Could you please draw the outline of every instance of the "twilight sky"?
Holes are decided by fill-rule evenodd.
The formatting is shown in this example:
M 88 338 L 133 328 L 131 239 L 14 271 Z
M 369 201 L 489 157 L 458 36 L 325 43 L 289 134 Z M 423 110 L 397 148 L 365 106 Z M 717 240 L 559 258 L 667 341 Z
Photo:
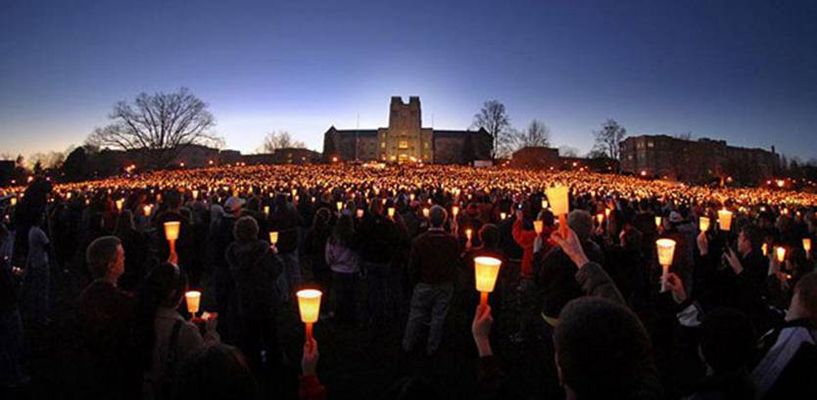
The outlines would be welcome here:
M 631 134 L 692 132 L 695 137 L 722 138 L 737 145 L 767 148 L 773 144 L 784 153 L 807 159 L 817 156 L 815 147 L 802 145 L 817 137 L 817 1 L 656 1 L 499 1 L 290 0 L 286 1 L 78 1 L 0 0 L 0 154 L 60 150 L 81 142 L 95 127 L 105 125 L 113 104 L 142 92 L 171 91 L 184 85 L 209 104 L 228 147 L 251 153 L 269 130 L 286 130 L 315 150 L 322 150 L 322 136 L 328 127 L 353 128 L 373 128 L 387 125 L 389 97 L 420 95 L 425 127 L 466 129 L 483 101 L 494 98 L 504 102 L 515 126 L 521 129 L 536 117 L 551 127 L 553 144 L 573 146 L 583 153 L 592 148 L 592 132 L 607 118 L 617 119 Z

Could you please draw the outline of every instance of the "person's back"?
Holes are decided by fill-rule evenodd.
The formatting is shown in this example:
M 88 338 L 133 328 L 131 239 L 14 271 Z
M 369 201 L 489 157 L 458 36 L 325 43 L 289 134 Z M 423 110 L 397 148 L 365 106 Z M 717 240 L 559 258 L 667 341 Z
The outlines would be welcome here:
M 459 255 L 459 247 L 456 237 L 442 230 L 431 229 L 415 238 L 412 245 L 412 251 L 410 259 L 410 267 L 417 282 L 433 284 L 452 282 L 455 278 Z

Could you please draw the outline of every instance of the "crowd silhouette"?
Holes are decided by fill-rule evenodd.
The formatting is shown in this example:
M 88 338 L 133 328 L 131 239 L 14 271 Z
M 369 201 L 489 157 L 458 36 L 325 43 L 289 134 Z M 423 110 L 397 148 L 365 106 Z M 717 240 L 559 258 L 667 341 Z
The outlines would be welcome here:
M 4 394 L 21 398 L 200 399 L 252 399 L 397 398 L 738 399 L 817 398 L 817 385 L 811 379 L 817 370 L 817 278 L 811 245 L 817 231 L 817 195 L 759 188 L 711 188 L 580 171 L 556 172 L 450 166 L 335 165 L 222 167 L 157 172 L 60 185 L 38 177 L 28 187 L 6 188 L 0 204 L 0 383 Z M 324 295 L 313 335 L 300 321 L 298 290 L 319 289 Z M 476 258 L 497 259 L 501 266 L 490 296 L 476 291 Z M 568 186 L 569 213 L 563 213 L 545 191 L 552 186 Z M 655 243 L 669 238 L 673 250 L 666 261 Z M 178 237 L 168 241 L 166 223 L 178 224 Z M 200 292 L 200 306 L 192 308 L 186 292 Z

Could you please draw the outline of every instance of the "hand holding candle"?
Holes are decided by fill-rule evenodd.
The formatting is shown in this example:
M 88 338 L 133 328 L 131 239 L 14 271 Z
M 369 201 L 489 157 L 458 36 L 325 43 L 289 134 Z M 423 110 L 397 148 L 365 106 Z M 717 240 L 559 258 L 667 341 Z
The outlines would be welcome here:
M 537 235 L 541 235 L 544 229 L 544 222 L 541 220 L 534 220 L 533 223 L 534 230 Z
M 309 341 L 313 339 L 313 324 L 317 322 L 319 318 L 321 297 L 322 297 L 322 292 L 314 289 L 305 289 L 297 292 L 296 294 L 298 301 L 299 310 L 302 322 L 306 324 L 306 340 Z
M 489 257 L 474 257 L 476 289 L 480 292 L 480 305 L 487 305 L 488 298 L 488 294 L 494 290 L 495 285 L 501 264 L 501 261 L 495 258 Z
M 179 264 L 178 263 L 178 256 L 177 258 L 175 243 L 179 236 L 180 225 L 180 221 L 170 221 L 164 223 L 164 228 L 166 239 L 168 240 L 170 249 L 169 261 L 175 265 Z
M 667 277 L 669 272 L 669 268 L 672 264 L 676 242 L 671 239 L 658 239 L 656 243 L 659 263 L 662 267 L 661 286 L 661 292 L 665 292 L 667 289 Z

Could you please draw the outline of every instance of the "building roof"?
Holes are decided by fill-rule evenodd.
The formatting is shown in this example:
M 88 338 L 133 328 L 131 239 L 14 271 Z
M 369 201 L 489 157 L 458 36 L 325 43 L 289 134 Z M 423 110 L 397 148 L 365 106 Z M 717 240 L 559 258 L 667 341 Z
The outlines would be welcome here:
M 376 137 L 378 130 L 376 129 L 367 129 L 363 130 L 359 129 L 349 129 L 343 130 L 335 129 L 335 133 L 336 132 L 342 135 L 353 135 L 357 134 L 357 136 L 364 137 Z

